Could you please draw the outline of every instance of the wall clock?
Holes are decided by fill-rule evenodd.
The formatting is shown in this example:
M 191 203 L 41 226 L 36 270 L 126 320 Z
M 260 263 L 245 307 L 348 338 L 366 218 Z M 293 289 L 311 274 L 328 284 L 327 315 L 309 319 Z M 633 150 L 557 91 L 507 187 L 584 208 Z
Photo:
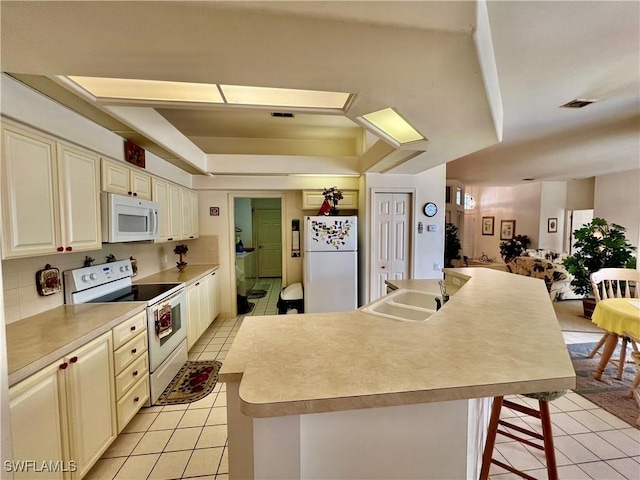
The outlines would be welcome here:
M 424 205 L 423 210 L 424 214 L 429 217 L 432 217 L 436 215 L 437 211 L 437 206 L 434 202 L 429 202 Z

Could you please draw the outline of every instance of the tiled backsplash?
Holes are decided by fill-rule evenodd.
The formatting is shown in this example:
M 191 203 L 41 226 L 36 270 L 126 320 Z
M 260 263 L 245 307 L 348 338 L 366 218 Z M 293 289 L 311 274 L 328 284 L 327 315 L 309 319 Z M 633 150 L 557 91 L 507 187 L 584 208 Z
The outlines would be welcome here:
M 202 236 L 198 239 L 194 240 L 157 244 L 140 243 L 104 244 L 102 250 L 35 257 L 2 261 L 5 315 L 5 320 L 7 324 L 21 319 L 65 304 L 63 291 L 46 297 L 38 295 L 35 282 L 36 272 L 44 268 L 47 263 L 60 270 L 62 276 L 63 271 L 82 267 L 86 256 L 94 257 L 96 264 L 105 263 L 107 255 L 112 254 L 119 260 L 126 259 L 132 256 L 137 260 L 138 274 L 134 280 L 174 267 L 179 257 L 172 252 L 176 244 L 183 243 L 190 248 L 185 260 L 189 264 L 218 264 L 218 236 Z

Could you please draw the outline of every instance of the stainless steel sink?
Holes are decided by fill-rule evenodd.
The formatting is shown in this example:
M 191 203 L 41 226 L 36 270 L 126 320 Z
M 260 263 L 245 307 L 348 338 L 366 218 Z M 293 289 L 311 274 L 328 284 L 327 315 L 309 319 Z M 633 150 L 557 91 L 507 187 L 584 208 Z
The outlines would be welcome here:
M 424 292 L 416 290 L 408 290 L 402 289 L 393 292 L 361 308 L 362 311 L 379 316 L 401 321 L 409 321 L 418 322 L 427 320 L 437 309 L 436 299 L 441 297 L 432 293 Z

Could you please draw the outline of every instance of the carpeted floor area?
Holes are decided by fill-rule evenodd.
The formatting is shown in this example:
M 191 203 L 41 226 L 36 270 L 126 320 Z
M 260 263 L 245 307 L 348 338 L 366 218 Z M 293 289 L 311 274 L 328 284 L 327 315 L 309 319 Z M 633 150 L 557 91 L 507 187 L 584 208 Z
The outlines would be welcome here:
M 584 318 L 581 299 L 577 300 L 568 300 L 552 302 L 558 321 L 562 331 L 574 332 L 597 333 L 603 333 L 605 332 L 590 321 L 592 320 Z

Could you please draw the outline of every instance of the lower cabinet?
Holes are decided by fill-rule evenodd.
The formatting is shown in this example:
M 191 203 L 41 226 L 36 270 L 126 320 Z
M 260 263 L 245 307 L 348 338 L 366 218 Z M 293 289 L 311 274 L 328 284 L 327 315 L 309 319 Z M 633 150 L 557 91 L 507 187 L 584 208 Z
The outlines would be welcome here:
M 46 478 L 82 478 L 100 457 L 116 437 L 116 417 L 114 399 L 114 381 L 112 332 L 108 332 L 12 387 L 9 391 L 14 461 L 26 461 L 35 467 L 14 472 L 14 479 L 42 477 L 42 468 L 48 469 Z
M 213 272 L 202 277 L 186 288 L 188 317 L 187 328 L 187 344 L 189 350 L 210 325 L 220 312 L 220 298 L 219 287 L 217 281 L 217 272 Z

